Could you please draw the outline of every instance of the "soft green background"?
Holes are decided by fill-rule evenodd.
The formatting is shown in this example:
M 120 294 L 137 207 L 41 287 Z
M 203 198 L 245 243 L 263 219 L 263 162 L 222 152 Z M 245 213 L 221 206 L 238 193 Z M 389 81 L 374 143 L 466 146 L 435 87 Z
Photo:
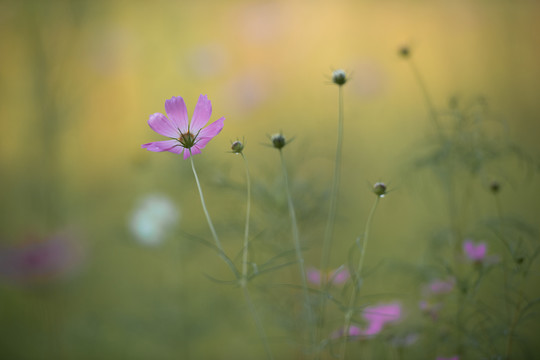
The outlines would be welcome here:
M 205 247 L 172 233 L 160 247 L 149 248 L 136 243 L 126 224 L 140 196 L 157 192 L 171 196 L 182 212 L 178 229 L 210 239 L 188 162 L 175 155 L 146 152 L 139 145 L 162 139 L 145 124 L 150 114 L 164 111 L 164 101 L 172 96 L 183 96 L 191 114 L 199 94 L 207 94 L 213 105 L 213 120 L 225 116 L 225 129 L 195 158 L 211 213 L 232 257 L 240 250 L 244 215 L 244 172 L 241 159 L 228 153 L 231 140 L 244 139 L 255 185 L 268 190 L 270 197 L 255 194 L 254 229 L 280 235 L 280 244 L 290 244 L 278 153 L 265 145 L 268 135 L 280 131 L 296 139 L 284 149 L 294 183 L 303 241 L 307 244 L 306 263 L 317 265 L 328 203 L 320 194 L 330 186 L 335 148 L 337 113 L 337 88 L 330 83 L 331 70 L 343 67 L 353 78 L 344 88 L 345 132 L 342 183 L 332 264 L 337 267 L 345 261 L 347 250 L 362 228 L 373 199 L 369 184 L 384 180 L 394 190 L 382 203 L 375 218 L 367 265 L 373 266 L 383 259 L 419 263 L 430 235 L 447 224 L 445 198 L 431 175 L 411 171 L 410 164 L 432 130 L 421 92 L 406 61 L 397 56 L 399 46 L 409 45 L 437 108 L 444 109 L 454 94 L 467 101 L 483 95 L 489 105 L 489 115 L 507 122 L 506 135 L 532 157 L 533 174 L 538 165 L 540 70 L 540 3 L 533 1 L 88 1 L 1 1 L 0 6 L 0 236 L 3 243 L 14 243 L 26 232 L 48 233 L 67 228 L 76 230 L 86 249 L 86 262 L 72 281 L 44 289 L 22 289 L 3 283 L 0 293 L 0 357 L 8 359 L 225 359 L 254 359 L 262 353 L 238 290 L 212 283 L 203 274 L 225 278 L 222 262 Z M 504 211 L 537 226 L 540 207 L 538 181 L 521 163 L 506 162 L 500 171 L 489 175 L 502 181 Z M 465 229 L 486 216 L 494 216 L 495 209 L 482 181 L 473 183 L 476 202 L 460 215 Z M 416 295 L 417 289 L 389 272 L 371 285 L 371 290 Z M 284 358 L 294 357 L 278 321 L 268 327 Z M 256 300 L 261 305 L 279 302 L 279 295 L 260 293 Z

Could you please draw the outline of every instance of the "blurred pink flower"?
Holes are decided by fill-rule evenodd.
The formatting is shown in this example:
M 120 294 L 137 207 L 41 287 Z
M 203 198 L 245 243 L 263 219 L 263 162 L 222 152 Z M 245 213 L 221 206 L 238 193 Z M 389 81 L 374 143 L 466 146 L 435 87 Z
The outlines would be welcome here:
M 473 261 L 478 262 L 482 262 L 484 259 L 486 255 L 487 250 L 487 246 L 486 243 L 480 243 L 476 244 L 472 241 L 468 239 L 464 241 L 463 246 L 464 251 L 467 258 Z
M 356 337 L 361 335 L 362 334 L 362 330 L 358 326 L 354 325 L 350 325 L 349 328 L 349 336 L 352 337 Z M 341 337 L 344 335 L 344 329 L 339 329 L 333 333 L 331 337 L 334 339 Z
M 383 304 L 364 308 L 362 315 L 367 322 L 367 327 L 364 329 L 352 324 L 349 328 L 349 336 L 364 337 L 372 337 L 380 333 L 386 324 L 397 322 L 401 319 L 401 304 L 397 303 Z M 342 337 L 344 333 L 344 329 L 343 328 L 336 331 L 332 334 L 332 338 Z
M 329 272 L 324 272 L 314 268 L 309 268 L 307 271 L 307 278 L 309 282 L 315 285 L 321 285 L 321 280 L 323 284 L 329 282 L 336 285 L 345 283 L 348 279 L 350 275 L 348 270 L 345 268 L 340 267 L 340 268 L 333 270 Z
M 168 116 L 167 117 L 160 113 L 155 113 L 150 116 L 148 123 L 152 130 L 161 135 L 171 138 L 171 140 L 160 141 L 143 144 L 142 147 L 150 151 L 159 152 L 167 151 L 178 154 L 183 153 L 183 158 L 186 159 L 193 155 L 201 153 L 201 149 L 205 147 L 208 142 L 222 130 L 224 121 L 224 116 L 203 129 L 208 122 L 210 118 L 212 110 L 211 104 L 206 95 L 200 95 L 192 117 L 191 124 L 189 120 L 186 106 L 182 97 L 173 97 L 165 102 L 165 110 Z
M 392 303 L 390 304 L 386 304 L 369 307 L 365 308 L 363 312 L 363 317 L 368 321 L 368 327 L 362 331 L 362 335 L 369 336 L 373 336 L 379 333 L 386 324 L 391 323 L 397 322 L 401 317 L 401 305 L 398 303 Z
M 437 357 L 436 360 L 459 360 L 459 357 L 458 356 L 455 356 L 451 357 Z
M 431 282 L 425 287 L 423 291 L 425 295 L 439 295 L 446 294 L 450 292 L 454 289 L 456 280 L 453 276 L 445 280 L 438 279 Z
M 26 236 L 20 244 L 0 248 L 0 276 L 9 281 L 21 284 L 30 284 L 59 279 L 71 275 L 82 261 L 83 254 L 81 245 L 72 238 L 64 234 L 57 234 L 49 237 L 42 237 L 34 235 Z

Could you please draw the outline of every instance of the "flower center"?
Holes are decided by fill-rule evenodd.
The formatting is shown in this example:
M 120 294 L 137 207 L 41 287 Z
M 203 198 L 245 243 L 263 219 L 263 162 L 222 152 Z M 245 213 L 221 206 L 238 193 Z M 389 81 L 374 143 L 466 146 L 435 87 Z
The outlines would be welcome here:
M 188 131 L 187 133 L 181 134 L 178 140 L 183 147 L 188 149 L 194 146 L 196 137 Z

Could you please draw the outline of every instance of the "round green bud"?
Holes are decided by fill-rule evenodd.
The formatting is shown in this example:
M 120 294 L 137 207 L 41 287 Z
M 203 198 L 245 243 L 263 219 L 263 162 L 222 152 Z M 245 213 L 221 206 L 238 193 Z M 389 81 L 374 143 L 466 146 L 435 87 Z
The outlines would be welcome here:
M 340 86 L 346 83 L 347 79 L 346 74 L 344 70 L 335 70 L 333 73 L 332 77 L 332 81 L 336 84 Z
M 408 58 L 410 55 L 410 48 L 407 46 L 401 46 L 398 52 L 400 56 L 404 58 Z
M 232 152 L 237 154 L 242 153 L 243 149 L 244 149 L 244 145 L 242 142 L 238 141 L 234 141 L 231 146 L 231 148 Z
M 495 194 L 499 192 L 500 190 L 500 183 L 496 181 L 492 181 L 489 186 L 491 192 Z
M 274 147 L 278 149 L 279 149 L 283 148 L 286 144 L 286 140 L 284 136 L 281 134 L 275 134 L 271 136 L 271 140 Z
M 387 188 L 385 184 L 381 182 L 376 182 L 373 187 L 373 191 L 376 195 L 380 197 L 385 195 L 386 193 Z

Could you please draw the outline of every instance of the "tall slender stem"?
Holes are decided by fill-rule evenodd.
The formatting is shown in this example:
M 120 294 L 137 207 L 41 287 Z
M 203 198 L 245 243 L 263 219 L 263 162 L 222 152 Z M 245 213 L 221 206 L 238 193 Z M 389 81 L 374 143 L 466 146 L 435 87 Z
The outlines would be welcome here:
M 361 285 L 362 278 L 361 278 L 364 261 L 372 220 L 381 196 L 377 196 L 375 201 L 369 214 L 366 223 L 362 241 L 362 248 L 359 261 L 355 272 L 352 277 L 353 285 L 351 295 L 349 299 L 349 302 L 345 316 L 343 331 L 343 341 L 342 343 L 340 359 L 345 359 L 346 353 L 346 347 L 349 336 L 349 331 L 352 317 L 354 314 L 354 307 Z
M 299 237 L 296 215 L 290 191 L 287 170 L 281 149 L 279 150 L 280 156 L 282 166 L 288 206 L 291 222 L 293 240 L 297 261 L 298 262 L 302 288 L 304 299 L 310 341 L 310 345 L 313 346 L 315 341 L 315 335 L 313 329 L 313 318 L 310 300 L 308 290 L 306 274 L 304 266 L 304 260 L 302 254 Z
M 231 269 L 237 278 L 240 278 L 240 274 L 232 262 L 227 256 L 224 251 L 215 229 L 208 211 L 206 206 L 202 190 L 198 176 L 194 165 L 193 156 L 190 156 L 192 170 L 194 175 L 197 186 L 199 193 L 201 202 L 203 209 L 205 215 L 214 240 L 216 246 L 218 250 L 219 255 L 227 264 Z
M 342 152 L 344 120 L 343 111 L 343 99 L 342 86 L 338 86 L 339 91 L 338 108 L 338 130 L 337 145 L 335 157 L 333 180 L 330 197 L 330 205 L 326 227 L 323 240 L 323 244 L 321 260 L 321 271 L 328 271 L 333 233 L 335 222 L 341 173 Z M 321 293 L 319 315 L 317 327 L 317 338 L 321 335 L 324 324 L 326 301 L 325 293 L 328 285 L 321 282 L 320 286 L 322 289 Z
M 438 120 L 438 116 L 432 101 L 430 94 L 418 68 L 412 59 L 408 59 L 411 69 L 422 92 L 431 117 L 436 129 L 441 137 L 443 136 L 442 128 Z
M 215 243 L 218 249 L 223 252 L 223 248 L 217 234 L 206 206 L 203 193 L 202 190 L 198 176 L 194 166 L 193 156 L 190 156 L 191 164 L 196 183 L 199 193 L 201 202 L 203 209 L 205 215 Z
M 244 237 L 243 249 L 242 264 L 242 279 L 247 279 L 247 267 L 248 259 L 249 233 L 249 229 L 251 206 L 251 183 L 249 169 L 247 160 L 243 153 L 240 153 L 244 161 L 245 166 L 246 178 L 247 194 L 246 215 Z
M 273 356 L 268 343 L 266 334 L 260 318 L 253 303 L 247 286 L 248 282 L 247 277 L 247 273 L 249 238 L 249 229 L 251 206 L 251 183 L 249 169 L 247 160 L 243 153 L 240 153 L 244 161 L 246 174 L 247 192 L 246 218 L 244 236 L 242 263 L 242 273 L 241 282 L 240 282 L 246 302 L 256 326 L 259 336 L 264 346 L 267 359 L 272 360 Z

